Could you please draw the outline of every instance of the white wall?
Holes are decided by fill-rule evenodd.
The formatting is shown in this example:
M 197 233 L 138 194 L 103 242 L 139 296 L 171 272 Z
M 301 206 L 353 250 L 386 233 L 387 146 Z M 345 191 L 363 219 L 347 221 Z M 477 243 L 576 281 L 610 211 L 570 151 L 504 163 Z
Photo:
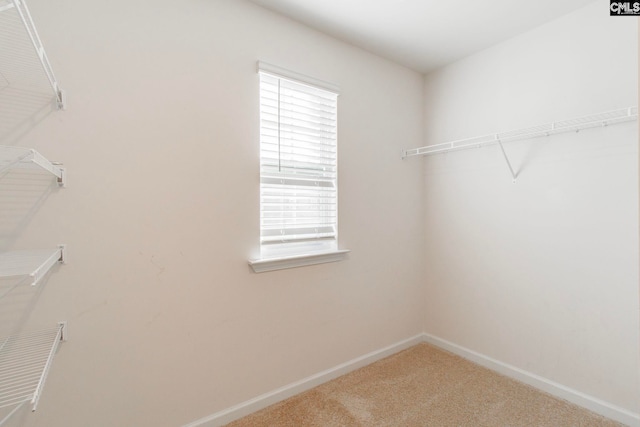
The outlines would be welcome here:
M 50 326 L 62 318 L 69 322 L 69 340 L 60 348 L 38 411 L 25 417 L 27 426 L 67 427 L 132 426 L 174 426 L 184 424 L 421 332 L 425 293 L 420 265 L 423 243 L 421 164 L 400 161 L 401 148 L 422 144 L 422 76 L 240 0 L 55 1 L 29 0 L 29 5 L 62 87 L 68 92 L 68 111 L 51 113 L 13 143 L 39 149 L 45 156 L 65 162 L 70 180 L 67 189 L 52 192 L 19 235 L 15 248 L 67 243 L 70 261 L 50 277 L 27 322 L 31 326 Z M 339 112 L 339 208 L 340 246 L 352 251 L 347 261 L 256 275 L 246 261 L 257 253 L 259 226 L 258 187 L 258 59 L 341 85 Z
M 428 157 L 425 161 L 425 270 L 428 295 L 425 319 L 428 333 L 635 413 L 639 412 L 638 202 L 637 125 L 632 123 L 504 145 L 520 177 L 514 185 L 498 146 Z M 425 137 L 428 144 L 500 132 L 625 107 L 637 104 L 637 19 L 609 18 L 607 1 L 599 1 L 551 23 L 427 75 L 425 81 Z

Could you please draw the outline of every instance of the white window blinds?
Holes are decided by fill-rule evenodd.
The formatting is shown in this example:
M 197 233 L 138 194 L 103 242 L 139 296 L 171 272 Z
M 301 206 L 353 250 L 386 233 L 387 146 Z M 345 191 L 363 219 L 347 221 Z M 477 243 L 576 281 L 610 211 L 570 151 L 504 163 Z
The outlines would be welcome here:
M 277 75 L 260 68 L 260 191 L 261 245 L 288 244 L 307 242 L 335 241 L 337 237 L 337 93 Z

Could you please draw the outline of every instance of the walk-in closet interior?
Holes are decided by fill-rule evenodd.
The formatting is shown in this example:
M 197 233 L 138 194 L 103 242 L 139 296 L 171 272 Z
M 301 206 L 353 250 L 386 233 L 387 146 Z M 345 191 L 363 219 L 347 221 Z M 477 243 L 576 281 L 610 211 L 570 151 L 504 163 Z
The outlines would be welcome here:
M 435 2 L 430 0 L 329 1 L 257 0 L 55 0 L 0 0 L 0 427 L 211 427 L 225 424 L 420 343 L 433 345 L 624 425 L 640 427 L 640 336 L 638 136 L 638 17 L 614 15 L 623 2 L 596 0 Z M 321 132 L 295 159 L 306 167 L 287 173 L 288 128 L 303 134 L 317 119 Z M 412 49 L 423 39 L 437 42 L 417 56 Z M 289 108 L 312 113 L 286 117 Z

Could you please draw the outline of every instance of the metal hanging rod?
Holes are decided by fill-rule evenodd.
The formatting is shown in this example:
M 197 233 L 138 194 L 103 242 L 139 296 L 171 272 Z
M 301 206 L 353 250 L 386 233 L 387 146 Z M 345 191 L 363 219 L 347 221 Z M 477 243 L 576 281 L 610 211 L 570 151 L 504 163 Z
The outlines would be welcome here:
M 22 0 L 0 0 L 0 13 L 16 13 L 35 51 L 35 53 L 41 65 L 55 96 L 57 109 L 64 109 L 65 103 L 65 99 L 64 92 L 60 89 L 47 55 L 45 51 L 26 3 Z
M 403 150 L 402 155 L 403 159 L 407 157 L 440 154 L 470 148 L 477 148 L 490 145 L 499 144 L 515 180 L 515 175 L 502 146 L 502 143 L 547 136 L 567 132 L 621 123 L 636 120 L 638 116 L 638 107 L 628 107 L 628 108 L 610 111 L 572 119 L 554 122 L 507 132 L 498 133 L 448 142 L 411 149 Z

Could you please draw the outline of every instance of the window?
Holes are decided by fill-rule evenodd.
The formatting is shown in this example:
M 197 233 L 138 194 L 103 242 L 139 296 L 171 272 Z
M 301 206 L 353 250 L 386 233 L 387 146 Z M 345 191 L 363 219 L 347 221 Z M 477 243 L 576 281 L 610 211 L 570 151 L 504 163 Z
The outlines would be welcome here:
M 264 63 L 259 63 L 260 89 L 260 239 L 262 259 L 296 257 L 339 252 L 337 246 L 337 90 L 329 85 Z

